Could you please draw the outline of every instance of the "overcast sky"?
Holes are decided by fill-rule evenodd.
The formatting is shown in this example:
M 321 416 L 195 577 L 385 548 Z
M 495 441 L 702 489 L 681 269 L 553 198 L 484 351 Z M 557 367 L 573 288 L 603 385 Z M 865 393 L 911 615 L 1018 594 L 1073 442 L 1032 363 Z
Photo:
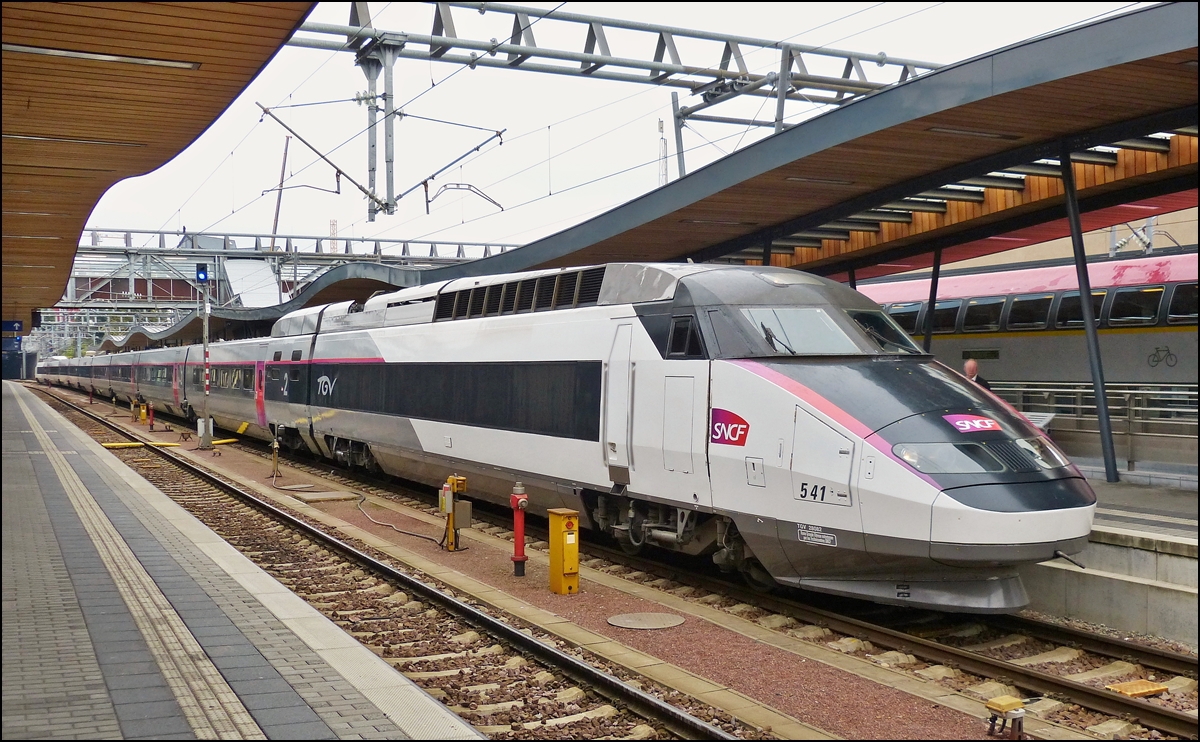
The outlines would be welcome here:
M 420 187 L 400 201 L 396 214 L 367 222 L 364 196 L 344 181 L 339 196 L 304 187 L 284 190 L 278 233 L 328 235 L 335 219 L 341 236 L 523 244 L 568 227 L 658 186 L 659 118 L 665 122 L 670 180 L 677 178 L 670 98 L 671 88 L 509 70 L 469 69 L 439 61 L 400 60 L 395 64 L 397 102 L 406 113 L 479 127 L 488 131 L 405 118 L 396 123 L 396 189 L 399 194 L 478 145 L 494 130 L 506 130 L 501 146 L 495 140 L 432 183 L 431 194 L 444 184 L 469 183 L 505 208 L 463 190 L 449 190 L 434 201 L 428 216 Z M 348 99 L 367 86 L 350 53 L 285 47 L 210 130 L 176 158 L 153 173 L 118 183 L 103 197 L 89 219 L 88 228 L 270 233 L 276 192 L 262 193 L 278 184 L 286 131 L 270 118 L 262 121 L 255 100 L 269 107 Z M 1108 13 L 1139 7 L 1136 3 L 596 3 L 561 3 L 563 11 L 833 47 L 948 64 Z M 366 184 L 366 108 L 352 102 L 277 109 L 277 114 L 354 178 Z M 683 134 L 689 172 L 772 133 L 768 129 L 695 122 Z M 433 5 L 426 3 L 370 3 L 375 28 L 426 34 L 432 31 Z M 334 189 L 333 170 L 293 138 L 288 155 L 286 185 Z M 455 8 L 458 36 L 482 40 L 508 36 L 512 17 Z M 582 51 L 585 27 L 543 20 L 532 27 L 540 46 Z M 775 103 L 759 98 L 722 104 L 705 113 L 771 119 Z M 655 37 L 609 32 L 613 55 L 650 57 Z M 719 44 L 679 44 L 684 64 L 715 65 L 719 60 Z M 309 20 L 347 24 L 349 3 L 320 3 Z M 750 70 L 762 73 L 778 68 L 778 52 L 762 52 L 746 58 Z M 822 109 L 792 102 L 787 110 L 793 122 L 818 114 Z M 384 193 L 382 125 L 379 138 L 378 192 Z M 884 72 L 867 63 L 863 68 L 876 80 Z M 822 70 L 808 58 L 810 71 L 840 74 L 841 70 Z M 544 9 L 560 9 L 560 3 L 534 3 Z M 699 101 L 681 94 L 683 106 Z

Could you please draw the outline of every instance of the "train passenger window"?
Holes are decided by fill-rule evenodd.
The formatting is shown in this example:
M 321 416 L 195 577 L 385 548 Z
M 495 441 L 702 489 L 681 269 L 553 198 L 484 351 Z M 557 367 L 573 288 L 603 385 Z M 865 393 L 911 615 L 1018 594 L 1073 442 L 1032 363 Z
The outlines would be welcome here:
M 1157 323 L 1162 299 L 1165 292 L 1164 287 L 1155 287 L 1120 289 L 1116 292 L 1109 314 L 1109 325 L 1152 325 Z
M 950 333 L 955 331 L 958 313 L 962 303 L 962 299 L 955 299 L 953 300 L 945 300 L 936 302 L 933 318 L 933 333 Z
M 1020 295 L 1014 298 L 1010 311 L 1007 325 L 1008 329 L 1022 330 L 1035 329 L 1044 329 L 1047 324 L 1049 313 L 1053 300 L 1053 294 Z
M 242 369 L 236 368 L 229 371 L 229 383 L 224 385 L 235 389 L 241 386 Z
M 888 310 L 888 313 L 891 317 L 903 330 L 911 335 L 917 333 L 917 323 L 918 317 L 922 304 L 921 302 L 911 302 L 909 303 L 899 303 L 891 305 Z
M 999 297 L 988 297 L 969 300 L 963 322 L 963 331 L 968 332 L 999 331 L 1001 315 L 1006 297 Z
M 672 357 L 704 358 L 703 346 L 697 328 L 691 317 L 680 317 L 673 320 L 669 341 L 668 355 Z
M 228 388 L 230 385 L 230 378 L 231 374 L 229 369 L 221 369 L 219 372 L 219 388 Z
M 296 368 L 292 368 L 289 373 L 289 377 L 290 381 L 295 382 L 300 381 L 300 370 Z
M 282 351 L 275 351 L 273 355 L 273 361 L 277 362 L 281 360 L 282 356 Z
M 1170 304 L 1168 314 L 1168 323 L 1173 324 L 1197 324 L 1197 283 L 1176 285 Z
M 278 367 L 274 367 L 268 370 L 268 376 L 271 381 L 279 381 L 281 377 L 280 369 Z
M 1063 294 L 1058 311 L 1056 326 L 1060 328 L 1067 327 L 1082 327 L 1084 323 L 1080 300 L 1080 295 L 1078 291 L 1071 291 Z M 1103 290 L 1096 290 L 1091 293 L 1095 320 L 1099 322 L 1102 307 L 1107 291 Z
M 192 369 L 192 384 L 197 385 L 201 384 L 201 369 L 198 367 Z
M 302 360 L 302 350 L 294 350 L 291 355 L 291 361 L 298 361 Z
M 253 366 L 247 366 L 242 371 L 242 388 L 248 390 L 254 390 L 255 371 Z

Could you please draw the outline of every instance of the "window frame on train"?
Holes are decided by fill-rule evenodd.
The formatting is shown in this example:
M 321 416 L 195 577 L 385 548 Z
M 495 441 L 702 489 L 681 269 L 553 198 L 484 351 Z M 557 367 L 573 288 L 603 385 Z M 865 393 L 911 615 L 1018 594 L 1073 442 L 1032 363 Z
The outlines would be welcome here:
M 1176 325 L 1197 324 L 1197 314 L 1194 310 L 1191 314 L 1173 314 L 1173 311 L 1176 307 L 1176 301 L 1182 290 L 1190 289 L 1192 293 L 1192 309 L 1196 309 L 1197 284 L 1196 280 L 1191 282 L 1182 282 L 1174 285 L 1172 289 L 1170 299 L 1167 304 L 1166 321 L 1167 325 Z

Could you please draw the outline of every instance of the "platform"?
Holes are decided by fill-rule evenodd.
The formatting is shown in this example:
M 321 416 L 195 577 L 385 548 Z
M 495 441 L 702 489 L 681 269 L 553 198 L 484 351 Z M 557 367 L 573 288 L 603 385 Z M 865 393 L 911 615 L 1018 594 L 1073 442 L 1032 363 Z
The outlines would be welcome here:
M 1021 567 L 1021 574 L 1031 598 L 1031 607 L 1053 615 L 1077 618 L 1123 630 L 1169 638 L 1196 648 L 1198 641 L 1197 600 L 1197 494 L 1168 483 L 1153 486 L 1125 481 L 1110 484 L 1102 479 L 1088 479 L 1099 500 L 1088 546 L 1074 558 L 1085 567 L 1081 569 L 1061 559 Z
M 21 386 L 3 383 L 3 738 L 392 738 L 462 738 L 479 736 L 471 727 L 263 571 Z

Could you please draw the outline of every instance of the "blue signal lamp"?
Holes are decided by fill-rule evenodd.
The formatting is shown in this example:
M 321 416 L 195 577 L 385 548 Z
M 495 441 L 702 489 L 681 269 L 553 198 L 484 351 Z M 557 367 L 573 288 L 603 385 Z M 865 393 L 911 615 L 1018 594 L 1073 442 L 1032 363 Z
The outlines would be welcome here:
M 199 283 L 207 283 L 208 279 L 208 271 L 206 263 L 198 263 L 196 266 L 196 278 Z

